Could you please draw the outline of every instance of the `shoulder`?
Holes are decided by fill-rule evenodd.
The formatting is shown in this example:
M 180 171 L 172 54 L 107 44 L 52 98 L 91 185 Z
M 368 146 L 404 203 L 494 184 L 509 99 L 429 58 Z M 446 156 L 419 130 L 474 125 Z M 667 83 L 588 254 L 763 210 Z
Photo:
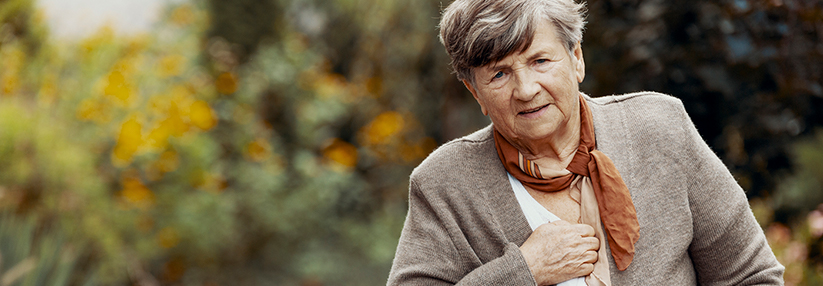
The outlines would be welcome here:
M 439 147 L 434 151 L 419 165 L 414 169 L 411 175 L 412 180 L 418 183 L 425 183 L 433 181 L 450 181 L 449 178 L 464 177 L 469 177 L 469 173 L 480 172 L 484 165 L 497 158 L 494 143 L 492 132 L 492 126 L 490 125 L 469 135 L 455 139 L 444 144 Z
M 616 95 L 611 95 L 595 97 L 591 97 L 587 95 L 584 97 L 590 102 L 599 105 L 607 105 L 624 102 L 631 103 L 636 103 L 646 101 L 659 101 L 673 103 L 680 102 L 680 100 L 673 96 L 658 92 L 650 91 L 640 91 L 631 93 Z
M 472 213 L 480 209 L 488 209 L 488 198 L 502 196 L 500 190 L 510 188 L 504 167 L 497 155 L 491 125 L 470 135 L 456 139 L 442 145 L 425 159 L 412 173 L 410 179 L 410 197 L 422 198 L 430 204 L 444 206 L 449 212 L 464 213 Z
M 628 172 L 644 172 L 644 165 L 639 162 L 667 162 L 671 164 L 690 161 L 690 153 L 681 151 L 702 148 L 705 144 L 696 130 L 681 101 L 674 97 L 660 93 L 652 92 L 639 92 L 630 94 L 599 97 L 588 100 L 593 116 L 593 120 L 598 149 L 609 156 L 619 168 Z
M 623 133 L 628 132 L 635 133 L 639 135 L 645 134 L 653 136 L 670 136 L 674 133 L 682 133 L 693 126 L 681 100 L 672 96 L 656 92 L 650 92 L 646 91 L 620 95 L 605 96 L 587 99 L 593 114 L 596 128 L 607 132 L 612 130 Z
M 646 91 L 626 94 L 604 96 L 593 98 L 586 97 L 590 105 L 594 112 L 603 112 L 607 113 L 612 112 L 627 112 L 626 115 L 638 117 L 655 117 L 677 115 L 685 115 L 685 110 L 681 100 L 677 98 L 663 93 Z

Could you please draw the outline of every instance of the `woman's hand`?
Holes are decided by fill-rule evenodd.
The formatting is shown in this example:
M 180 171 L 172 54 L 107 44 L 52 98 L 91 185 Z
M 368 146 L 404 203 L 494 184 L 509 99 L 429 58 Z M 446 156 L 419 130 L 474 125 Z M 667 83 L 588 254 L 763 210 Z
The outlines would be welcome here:
M 571 224 L 565 221 L 559 220 L 554 222 L 540 225 L 520 247 L 520 249 L 538 285 L 552 285 L 578 277 L 590 274 L 594 268 L 593 264 L 597 261 L 597 251 L 599 247 L 599 240 L 594 236 L 595 232 L 591 226 L 583 224 Z

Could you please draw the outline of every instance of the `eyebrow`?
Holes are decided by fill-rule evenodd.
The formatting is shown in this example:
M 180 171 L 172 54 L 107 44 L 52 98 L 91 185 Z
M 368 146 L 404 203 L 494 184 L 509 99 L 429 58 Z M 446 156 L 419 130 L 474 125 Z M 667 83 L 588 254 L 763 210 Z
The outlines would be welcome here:
M 534 61 L 535 59 L 548 56 L 550 54 L 548 50 L 544 49 L 541 49 L 536 51 L 525 59 L 528 62 Z M 488 71 L 495 71 L 506 68 L 510 68 L 512 66 L 508 64 L 500 64 L 499 60 L 498 62 L 485 68 Z
M 510 68 L 512 66 L 508 64 L 499 64 L 499 62 L 495 62 L 495 64 L 493 65 L 488 66 L 484 69 L 487 71 L 492 72 L 506 68 Z
M 531 62 L 532 61 L 538 58 L 544 57 L 548 55 L 549 54 L 548 51 L 544 50 L 539 50 L 527 58 L 527 61 Z

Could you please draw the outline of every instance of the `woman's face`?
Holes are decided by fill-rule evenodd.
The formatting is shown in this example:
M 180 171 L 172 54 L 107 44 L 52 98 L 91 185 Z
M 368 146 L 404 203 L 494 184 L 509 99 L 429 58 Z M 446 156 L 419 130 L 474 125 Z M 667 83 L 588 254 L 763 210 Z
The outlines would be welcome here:
M 578 42 L 571 56 L 555 31 L 555 26 L 547 20 L 541 20 L 537 27 L 532 43 L 528 49 L 521 53 L 516 52 L 499 61 L 474 69 L 474 86 L 464 80 L 465 84 L 480 105 L 483 113 L 489 116 L 495 127 L 503 136 L 516 146 L 541 141 L 556 135 L 556 131 L 566 126 L 575 113 L 579 112 L 579 98 L 578 83 L 583 81 L 585 69 L 582 51 Z

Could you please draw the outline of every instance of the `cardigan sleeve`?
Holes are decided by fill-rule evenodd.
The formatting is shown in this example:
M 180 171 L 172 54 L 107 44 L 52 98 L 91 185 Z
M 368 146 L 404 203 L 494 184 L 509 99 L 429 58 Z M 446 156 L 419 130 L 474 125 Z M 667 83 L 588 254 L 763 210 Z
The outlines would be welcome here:
M 683 165 L 688 172 L 689 188 L 688 198 L 693 220 L 693 240 L 689 248 L 689 254 L 693 262 L 699 283 L 703 285 L 781 285 L 784 268 L 776 259 L 767 242 L 764 234 L 754 217 L 747 200 L 745 193 L 722 162 L 703 140 L 686 113 L 683 105 L 679 103 L 677 116 L 684 122 L 686 135 L 682 151 L 694 160 L 684 160 Z
M 396 252 L 387 285 L 537 285 L 517 245 L 513 243 L 506 243 L 502 256 L 482 264 L 471 251 L 466 249 L 458 249 L 457 245 L 466 245 L 466 240 L 455 244 L 455 240 L 464 240 L 457 223 L 451 216 L 450 207 L 443 201 L 426 197 L 424 193 L 412 177 L 409 194 L 409 209 Z

